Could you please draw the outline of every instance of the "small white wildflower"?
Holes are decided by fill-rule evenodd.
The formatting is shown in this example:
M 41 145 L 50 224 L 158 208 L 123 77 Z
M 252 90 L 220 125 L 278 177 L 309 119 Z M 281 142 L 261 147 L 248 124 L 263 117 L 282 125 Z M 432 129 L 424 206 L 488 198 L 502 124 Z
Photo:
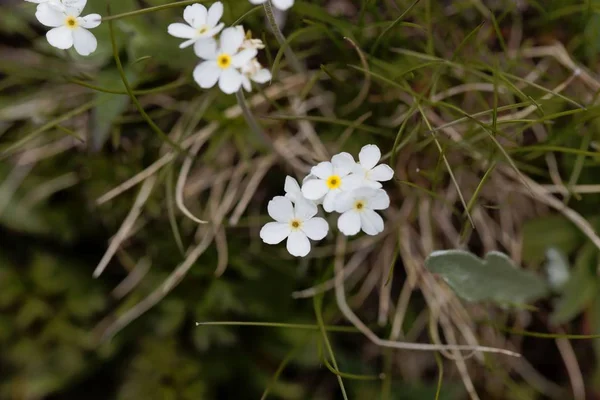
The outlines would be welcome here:
M 338 229 L 344 234 L 348 236 L 357 234 L 362 229 L 367 235 L 376 235 L 384 230 L 384 223 L 382 217 L 373 210 L 383 210 L 388 208 L 390 204 L 390 199 L 386 192 L 382 189 L 376 189 L 367 187 L 363 187 L 341 194 L 336 201 L 336 211 L 342 214 L 338 220 Z
M 179 23 L 173 23 L 168 26 L 168 33 L 174 37 L 188 39 L 179 45 L 180 48 L 185 48 L 193 44 L 196 48 L 204 45 L 205 40 L 211 39 L 223 29 L 225 23 L 219 23 L 224 11 L 222 2 L 216 2 L 208 9 L 203 5 L 199 4 L 195 4 L 188 6 L 184 9 L 183 17 L 187 24 Z
M 204 89 L 211 88 L 218 82 L 220 89 L 227 94 L 232 94 L 239 90 L 242 84 L 244 78 L 240 70 L 250 63 L 257 53 L 255 49 L 249 49 L 238 51 L 243 40 L 243 34 L 235 27 L 225 29 L 221 34 L 219 46 L 213 41 L 206 41 L 202 47 L 196 49 L 196 55 L 207 61 L 202 62 L 195 68 L 193 73 L 195 81 Z
M 275 8 L 282 10 L 286 10 L 290 8 L 294 5 L 294 0 L 270 0 Z M 252 4 L 256 5 L 265 3 L 268 0 L 249 0 L 251 4 Z
M 262 66 L 255 58 L 241 68 L 241 72 L 243 76 L 242 84 L 245 90 L 249 92 L 252 90 L 251 81 L 261 84 L 265 83 L 271 80 L 272 76 L 270 71 L 267 69 L 262 67 Z
M 375 145 L 367 145 L 361 148 L 359 155 L 359 161 L 353 170 L 353 175 L 350 179 L 354 186 L 368 186 L 376 189 L 382 187 L 380 182 L 384 181 L 388 181 L 392 179 L 394 172 L 388 165 L 384 164 L 377 165 L 377 164 L 381 158 L 381 150 Z
M 332 157 L 331 162 L 322 162 L 315 166 L 311 170 L 311 175 L 315 175 L 317 179 L 310 179 L 303 182 L 302 192 L 305 197 L 310 200 L 317 200 L 323 197 L 323 207 L 326 212 L 334 212 L 336 197 L 343 191 L 354 189 L 353 183 L 348 181 L 348 177 L 356 163 L 353 158 L 349 153 L 343 152 Z
M 300 201 L 294 205 L 288 198 L 281 196 L 277 196 L 268 203 L 268 214 L 277 222 L 270 222 L 263 226 L 260 232 L 260 236 L 263 241 L 268 244 L 278 244 L 287 238 L 286 246 L 289 253 L 294 256 L 299 257 L 305 257 L 310 251 L 311 246 L 308 238 L 314 240 L 322 240 L 327 234 L 329 226 L 323 218 L 315 217 L 317 213 L 317 207 L 310 202 Z
M 94 28 L 100 25 L 102 17 L 98 14 L 90 14 L 81 18 L 80 16 L 82 9 L 66 6 L 59 8 L 53 6 L 48 3 L 42 3 L 37 7 L 36 16 L 39 22 L 46 26 L 54 28 L 47 32 L 46 36 L 50 45 L 60 49 L 68 49 L 74 46 L 75 50 L 82 56 L 87 56 L 96 50 L 97 46 L 97 41 L 94 35 L 86 29 Z

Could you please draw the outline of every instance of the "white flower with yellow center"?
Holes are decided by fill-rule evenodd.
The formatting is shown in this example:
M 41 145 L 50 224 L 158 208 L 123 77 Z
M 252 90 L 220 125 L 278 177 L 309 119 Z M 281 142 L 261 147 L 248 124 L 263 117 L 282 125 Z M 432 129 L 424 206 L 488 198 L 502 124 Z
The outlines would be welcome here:
M 36 16 L 39 22 L 46 26 L 53 28 L 46 35 L 49 44 L 60 49 L 68 49 L 72 47 L 82 56 L 87 56 L 96 50 L 97 46 L 97 41 L 95 37 L 88 29 L 94 28 L 100 25 L 102 17 L 98 14 L 90 14 L 81 18 L 80 16 L 82 9 L 68 6 L 64 6 L 64 8 L 58 8 L 48 3 L 42 3 L 37 7 Z
M 386 192 L 382 189 L 377 189 L 366 187 L 362 187 L 351 191 L 344 193 L 337 198 L 336 205 L 336 211 L 341 214 L 338 220 L 338 229 L 344 234 L 348 236 L 355 235 L 361 230 L 369 235 L 376 235 L 380 233 L 384 230 L 384 223 L 382 217 L 374 210 L 383 210 L 388 208 L 390 204 L 390 199 Z
M 281 10 L 286 10 L 290 8 L 294 5 L 294 0 L 270 0 L 274 7 Z M 265 2 L 269 0 L 250 0 L 250 3 L 256 5 L 265 3 Z
M 225 94 L 232 94 L 239 90 L 242 85 L 244 78 L 240 70 L 253 60 L 257 53 L 256 49 L 251 49 L 239 50 L 244 38 L 243 33 L 235 27 L 225 29 L 221 34 L 218 47 L 216 42 L 212 41 L 204 41 L 202 46 L 195 47 L 196 55 L 205 60 L 198 65 L 194 70 L 193 75 L 195 80 L 202 88 L 207 89 L 212 87 L 218 82 L 219 87 Z
M 268 244 L 276 244 L 280 243 L 287 238 L 286 246 L 289 253 L 294 256 L 299 257 L 305 257 L 310 251 L 311 246 L 309 239 L 316 240 L 321 240 L 327 235 L 329 226 L 323 218 L 315 217 L 317 213 L 317 207 L 312 203 L 305 201 L 300 201 L 293 205 L 289 198 L 281 196 L 277 196 L 270 201 L 268 205 L 268 214 L 277 222 L 270 222 L 263 226 L 260 232 L 260 236 L 263 241 Z
M 323 198 L 323 207 L 326 212 L 334 212 L 336 199 L 339 194 L 345 191 L 355 188 L 354 184 L 348 180 L 349 175 L 356 164 L 352 156 L 348 153 L 343 152 L 334 156 L 330 162 L 322 162 L 312 168 L 310 174 L 318 178 L 303 181 L 302 192 L 305 197 L 310 200 L 317 200 Z
M 395 172 L 388 165 L 384 164 L 377 165 L 381 158 L 381 150 L 375 145 L 366 145 L 361 150 L 359 154 L 359 161 L 353 170 L 353 174 L 350 179 L 355 187 L 364 186 L 368 186 L 376 189 L 382 187 L 381 182 L 391 180 Z
M 181 23 L 173 23 L 168 26 L 168 33 L 174 37 L 188 39 L 180 44 L 180 48 L 185 48 L 193 44 L 196 48 L 204 45 L 204 40 L 211 39 L 223 29 L 224 23 L 219 22 L 223 14 L 223 4 L 220 2 L 216 2 L 208 9 L 203 5 L 199 4 L 195 4 L 188 6 L 184 9 L 183 17 L 187 24 Z

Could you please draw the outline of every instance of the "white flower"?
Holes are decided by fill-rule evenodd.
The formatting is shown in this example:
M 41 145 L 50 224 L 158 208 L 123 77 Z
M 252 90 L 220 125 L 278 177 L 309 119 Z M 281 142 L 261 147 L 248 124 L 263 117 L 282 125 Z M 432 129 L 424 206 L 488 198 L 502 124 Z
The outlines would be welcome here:
M 310 179 L 303 182 L 302 190 L 303 196 L 310 200 L 317 200 L 323 197 L 323 207 L 326 212 L 330 212 L 334 211 L 336 198 L 342 191 L 346 191 L 355 188 L 352 182 L 348 181 L 348 176 L 356 164 L 352 156 L 347 153 L 343 152 L 334 156 L 330 162 L 322 162 L 315 166 L 311 170 L 311 175 L 313 175 L 318 179 Z
M 294 3 L 294 0 L 270 0 L 275 8 L 282 10 L 286 10 L 292 7 Z M 265 3 L 268 0 L 249 0 L 250 2 L 251 3 L 256 5 Z
M 250 92 L 252 88 L 250 81 L 253 81 L 257 83 L 262 84 L 270 81 L 272 77 L 271 72 L 267 69 L 262 67 L 260 63 L 254 57 L 250 62 L 246 64 L 241 68 L 241 72 L 243 76 L 242 82 L 243 86 L 246 91 Z
M 317 240 L 323 239 L 327 234 L 329 227 L 326 221 L 322 218 L 318 217 L 314 217 L 317 213 L 317 207 L 309 202 L 300 201 L 294 205 L 288 198 L 281 196 L 277 196 L 270 201 L 268 205 L 268 214 L 277 222 L 270 222 L 263 226 L 260 232 L 260 236 L 263 241 L 268 244 L 278 244 L 287 238 L 286 247 L 290 254 L 297 257 L 304 257 L 310 252 L 310 243 L 308 239 Z
M 188 6 L 184 9 L 183 17 L 187 24 L 179 23 L 173 23 L 168 26 L 168 33 L 173 36 L 187 40 L 180 44 L 179 48 L 185 48 L 193 44 L 195 47 L 203 46 L 204 40 L 211 39 L 223 29 L 225 23 L 219 23 L 223 13 L 223 4 L 220 2 L 216 2 L 208 9 L 203 5 L 199 4 L 195 4 Z
M 388 208 L 390 204 L 390 200 L 386 192 L 382 189 L 377 189 L 366 187 L 362 187 L 349 192 L 346 192 L 339 196 L 336 202 L 336 211 L 342 214 L 338 220 L 338 229 L 344 234 L 348 236 L 357 234 L 362 229 L 367 235 L 376 235 L 384 230 L 384 223 L 382 217 L 373 210 L 383 210 Z
M 384 181 L 388 181 L 392 179 L 394 172 L 388 165 L 384 164 L 377 165 L 381 157 L 381 150 L 375 145 L 367 145 L 361 148 L 359 155 L 359 161 L 353 170 L 353 174 L 350 180 L 354 186 L 368 186 L 376 189 L 382 187 L 380 182 Z
M 244 35 L 235 27 L 225 29 L 221 34 L 219 46 L 213 41 L 204 41 L 202 46 L 195 47 L 196 54 L 201 58 L 208 61 L 201 62 L 195 69 L 193 74 L 195 81 L 204 89 L 211 88 L 218 82 L 220 89 L 227 94 L 232 94 L 239 90 L 242 84 L 244 77 L 240 71 L 246 64 L 250 63 L 257 53 L 256 49 L 247 49 L 238 51 L 244 39 Z
M 97 41 L 94 35 L 87 30 L 99 26 L 101 22 L 101 16 L 98 14 L 92 14 L 82 17 L 79 16 L 82 10 L 75 7 L 64 6 L 64 8 L 57 8 L 47 3 L 43 3 L 38 6 L 35 16 L 43 25 L 54 28 L 47 32 L 46 36 L 50 45 L 60 49 L 68 49 L 74 46 L 75 50 L 81 55 L 86 56 L 95 51 L 97 46 Z

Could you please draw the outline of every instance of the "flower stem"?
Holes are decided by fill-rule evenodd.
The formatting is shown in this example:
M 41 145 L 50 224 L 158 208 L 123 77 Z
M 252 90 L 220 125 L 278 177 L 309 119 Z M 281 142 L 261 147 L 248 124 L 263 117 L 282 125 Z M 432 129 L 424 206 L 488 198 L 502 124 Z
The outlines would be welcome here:
M 176 2 L 163 5 L 156 6 L 134 11 L 109 16 L 102 18 L 102 22 L 120 19 L 128 17 L 135 16 L 171 8 L 184 6 L 189 5 L 196 3 L 201 3 L 205 0 L 183 0 L 185 1 Z
M 271 2 L 270 0 L 267 0 L 264 4 L 265 15 L 278 42 L 281 47 L 284 47 L 284 51 L 287 58 L 291 66 L 297 73 L 304 74 L 306 73 L 305 69 L 300 61 L 295 54 L 291 48 L 287 45 L 285 37 L 279 28 L 275 19 Z
M 244 96 L 242 87 L 236 93 L 236 98 L 246 121 L 251 130 L 253 131 L 262 144 L 263 144 L 267 147 L 271 148 L 272 144 L 268 136 L 259 124 L 249 107 Z

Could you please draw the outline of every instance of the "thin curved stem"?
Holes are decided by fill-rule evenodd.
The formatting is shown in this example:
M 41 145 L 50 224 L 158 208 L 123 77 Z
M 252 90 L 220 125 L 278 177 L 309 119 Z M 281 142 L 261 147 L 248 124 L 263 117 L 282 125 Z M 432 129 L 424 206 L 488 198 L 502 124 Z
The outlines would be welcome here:
M 243 93 L 243 89 L 240 88 L 240 90 L 236 92 L 236 98 L 241 109 L 245 119 L 250 128 L 261 142 L 268 147 L 272 147 L 271 141 L 266 133 L 262 128 L 254 116 L 250 109 Z
M 291 66 L 297 73 L 304 74 L 306 73 L 306 71 L 302 64 L 291 48 L 287 45 L 285 37 L 279 28 L 276 21 L 273 11 L 272 5 L 270 0 L 268 0 L 263 4 L 264 8 L 266 17 L 277 40 L 280 46 L 285 48 L 284 49 L 285 54 Z

